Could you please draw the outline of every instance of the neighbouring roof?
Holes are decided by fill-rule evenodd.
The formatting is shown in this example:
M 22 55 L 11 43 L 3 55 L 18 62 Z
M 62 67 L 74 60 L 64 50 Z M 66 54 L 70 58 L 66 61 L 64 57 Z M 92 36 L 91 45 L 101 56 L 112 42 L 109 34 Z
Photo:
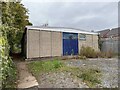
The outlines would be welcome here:
M 29 30 L 37 30 L 50 31 L 63 32 L 77 33 L 88 34 L 96 34 L 97 35 L 99 33 L 87 31 L 79 29 L 72 28 L 62 27 L 52 27 L 46 26 L 48 27 L 35 26 L 27 26 L 25 27 Z
M 110 30 L 111 29 L 101 30 L 103 31 L 99 31 L 97 32 L 101 34 L 98 35 L 101 35 L 99 36 L 103 38 L 112 37 L 110 36 L 115 37 L 120 35 L 118 35 L 118 31 L 120 28 L 120 27 L 118 28 L 114 28 Z
M 118 28 L 115 28 L 111 30 L 110 31 L 107 35 L 109 36 L 113 35 L 111 36 L 118 36 Z
M 98 31 L 100 37 L 106 37 L 106 34 L 111 30 L 109 29 L 105 29 L 107 30 Z

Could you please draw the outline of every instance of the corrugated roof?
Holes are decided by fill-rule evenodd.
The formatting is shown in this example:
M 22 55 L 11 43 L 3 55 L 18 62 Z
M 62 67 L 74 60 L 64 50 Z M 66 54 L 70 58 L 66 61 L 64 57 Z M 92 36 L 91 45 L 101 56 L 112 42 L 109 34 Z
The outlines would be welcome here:
M 79 29 L 72 28 L 62 27 L 52 27 L 46 26 L 48 27 L 35 26 L 27 26 L 25 27 L 29 30 L 33 29 L 31 30 L 37 30 L 50 31 L 63 32 L 77 33 L 88 34 L 97 34 L 95 35 L 99 34 L 95 32 L 91 32 Z
M 101 34 L 99 34 L 100 36 L 101 37 L 106 37 L 106 35 L 110 30 L 111 29 L 107 29 L 105 30 L 99 31 L 97 32 Z
M 101 37 L 105 37 L 103 38 L 114 36 L 112 37 L 117 36 L 118 36 L 119 33 L 118 32 L 119 28 L 112 28 L 114 29 L 109 30 L 111 29 L 102 30 L 104 31 L 99 31 Z
M 111 29 L 109 33 L 106 35 L 111 36 L 117 36 L 118 34 L 118 28 L 115 28 Z

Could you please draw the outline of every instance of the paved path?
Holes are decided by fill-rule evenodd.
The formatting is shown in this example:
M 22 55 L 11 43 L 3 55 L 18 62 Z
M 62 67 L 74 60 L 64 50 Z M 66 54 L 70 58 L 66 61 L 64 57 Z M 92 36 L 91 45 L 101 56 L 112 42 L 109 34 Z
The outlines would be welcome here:
M 24 61 L 21 61 L 17 62 L 17 67 L 19 75 L 18 78 L 18 84 L 17 88 L 29 88 L 33 87 L 38 86 L 38 83 L 35 77 L 33 76 L 32 75 L 32 74 L 28 72 L 28 70 L 26 66 L 26 62 Z

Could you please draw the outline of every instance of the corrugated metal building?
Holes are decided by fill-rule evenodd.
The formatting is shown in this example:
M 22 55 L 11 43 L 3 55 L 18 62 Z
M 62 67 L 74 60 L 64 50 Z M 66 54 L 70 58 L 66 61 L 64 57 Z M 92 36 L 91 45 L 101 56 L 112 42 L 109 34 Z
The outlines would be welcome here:
M 31 58 L 46 57 L 62 56 L 67 55 L 72 55 L 70 54 L 76 55 L 80 53 L 80 50 L 82 46 L 89 46 L 95 49 L 96 50 L 98 50 L 98 33 L 91 32 L 85 31 L 78 29 L 71 28 L 59 27 L 43 27 L 31 26 L 27 26 L 24 35 L 24 42 L 23 48 L 24 54 L 27 59 Z

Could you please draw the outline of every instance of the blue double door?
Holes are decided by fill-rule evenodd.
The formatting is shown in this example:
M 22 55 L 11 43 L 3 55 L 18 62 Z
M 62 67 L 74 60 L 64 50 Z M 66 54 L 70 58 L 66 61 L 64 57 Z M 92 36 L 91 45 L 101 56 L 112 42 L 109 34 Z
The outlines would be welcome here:
M 63 32 L 63 55 L 77 55 L 78 53 L 78 34 L 76 33 L 69 33 Z

